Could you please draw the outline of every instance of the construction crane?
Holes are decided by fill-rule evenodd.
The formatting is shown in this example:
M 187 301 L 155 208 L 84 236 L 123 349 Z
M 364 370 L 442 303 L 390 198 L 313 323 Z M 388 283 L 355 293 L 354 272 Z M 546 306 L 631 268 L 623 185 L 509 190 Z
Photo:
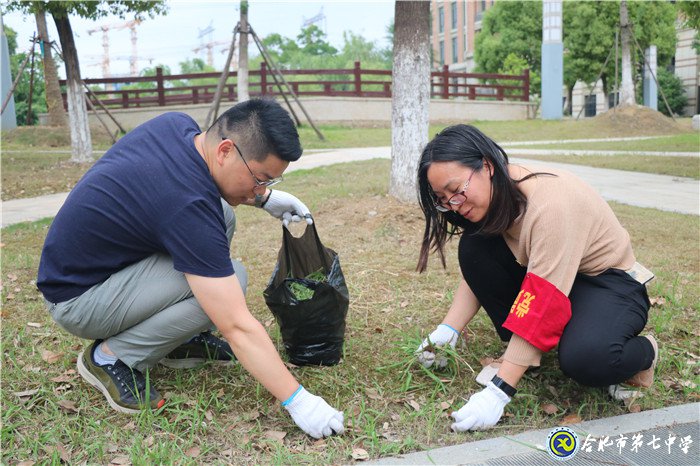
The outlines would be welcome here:
M 302 16 L 303 20 L 302 24 L 302 28 L 304 28 L 317 24 L 317 23 L 321 25 L 320 29 L 321 29 L 325 32 L 326 29 L 325 24 L 326 17 L 323 11 L 323 5 L 318 14 L 308 19 Z
M 207 49 L 207 63 L 209 66 L 213 66 L 213 51 L 212 53 L 213 48 L 219 45 L 225 45 L 230 46 L 230 41 L 224 41 L 218 40 L 220 41 L 211 41 L 207 43 L 201 44 L 200 46 L 191 50 L 195 53 L 199 53 L 201 49 L 202 50 Z M 225 50 L 229 50 L 227 46 Z
M 110 68 L 109 43 L 109 37 L 108 32 L 111 30 L 119 30 L 129 28 L 131 33 L 132 53 L 130 60 L 130 71 L 133 76 L 137 75 L 138 71 L 137 66 L 138 59 L 137 46 L 137 39 L 136 26 L 140 25 L 140 20 L 137 19 L 126 22 L 102 25 L 87 31 L 89 35 L 101 31 L 103 35 L 102 36 L 103 56 L 102 67 L 103 77 L 111 77 Z

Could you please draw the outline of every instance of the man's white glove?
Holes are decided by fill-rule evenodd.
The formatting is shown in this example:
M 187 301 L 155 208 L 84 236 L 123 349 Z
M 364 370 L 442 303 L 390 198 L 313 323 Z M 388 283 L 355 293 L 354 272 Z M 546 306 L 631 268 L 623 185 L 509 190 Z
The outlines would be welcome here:
M 306 205 L 293 195 L 279 190 L 270 190 L 270 195 L 262 208 L 274 217 L 282 220 L 286 227 L 290 222 L 297 222 L 305 219 L 308 225 L 313 223 L 310 211 Z
M 440 324 L 421 344 L 416 351 L 416 356 L 418 360 L 424 367 L 429 368 L 434 364 L 440 368 L 444 368 L 447 364 L 447 359 L 442 355 L 436 358 L 434 347 L 440 347 L 448 344 L 454 349 L 459 338 L 459 332 L 452 327 L 446 324 Z
M 314 438 L 318 439 L 335 434 L 342 434 L 344 431 L 344 417 L 343 412 L 338 411 L 329 405 L 323 398 L 310 394 L 302 385 L 287 401 L 281 403 L 288 411 L 297 425 L 306 433 Z
M 478 430 L 490 428 L 497 424 L 503 414 L 505 405 L 511 401 L 511 398 L 491 382 L 489 382 L 485 389 L 472 395 L 464 406 L 450 415 L 456 420 L 451 426 L 452 430 L 457 431 Z

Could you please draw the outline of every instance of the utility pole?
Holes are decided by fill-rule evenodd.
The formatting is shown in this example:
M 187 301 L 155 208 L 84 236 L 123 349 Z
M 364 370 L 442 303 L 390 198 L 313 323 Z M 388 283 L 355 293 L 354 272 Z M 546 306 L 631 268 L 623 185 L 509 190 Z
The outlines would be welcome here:
M 562 0 L 544 0 L 543 5 L 542 51 L 541 72 L 542 120 L 561 120 L 563 115 L 563 67 L 562 16 Z

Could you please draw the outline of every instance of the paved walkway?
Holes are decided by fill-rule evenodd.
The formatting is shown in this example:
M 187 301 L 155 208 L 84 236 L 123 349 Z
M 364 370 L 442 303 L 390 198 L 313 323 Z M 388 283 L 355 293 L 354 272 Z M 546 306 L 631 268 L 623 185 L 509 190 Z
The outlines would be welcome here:
M 507 465 L 520 466 L 565 465 L 569 466 L 618 465 L 679 465 L 697 466 L 700 462 L 700 402 L 682 405 L 563 426 L 553 425 L 551 429 L 533 430 L 512 436 L 504 436 L 387 458 L 367 463 L 375 465 Z M 565 462 L 551 458 L 547 452 L 548 434 L 556 427 L 567 427 L 576 433 L 580 449 L 571 459 Z M 625 438 L 624 446 L 618 441 Z M 469 437 L 469 433 L 457 435 Z M 681 447 L 687 445 L 685 453 Z
M 574 173 L 596 188 L 606 200 L 619 202 L 624 204 L 695 215 L 700 214 L 700 182 L 694 179 L 608 169 L 595 168 L 586 166 L 529 160 L 513 158 L 512 162 L 538 166 L 548 166 L 566 169 Z M 10 200 L 2 203 L 2 227 L 26 221 L 33 221 L 54 216 L 65 200 L 68 193 L 60 193 L 33 198 Z M 346 162 L 351 162 L 379 158 L 390 158 L 391 147 L 368 147 L 316 151 L 304 156 L 298 161 L 291 164 L 287 172 Z

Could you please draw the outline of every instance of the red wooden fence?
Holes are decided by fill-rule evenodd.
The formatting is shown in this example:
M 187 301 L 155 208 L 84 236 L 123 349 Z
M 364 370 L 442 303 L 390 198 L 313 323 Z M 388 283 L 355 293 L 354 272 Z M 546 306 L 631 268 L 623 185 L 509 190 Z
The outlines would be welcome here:
M 157 67 L 155 76 L 90 79 L 84 80 L 104 105 L 113 108 L 125 108 L 207 103 L 212 102 L 220 72 L 171 75 L 163 75 L 162 68 Z M 298 96 L 391 97 L 391 70 L 362 69 L 359 62 L 355 62 L 353 69 L 328 69 L 282 70 L 283 75 Z M 509 75 L 451 72 L 446 64 L 442 70 L 431 72 L 431 92 L 433 97 L 447 99 L 460 97 L 472 100 L 506 100 L 529 101 L 529 69 L 521 75 Z M 249 95 L 254 96 L 276 95 L 280 93 L 272 74 L 263 61 L 259 70 L 249 70 Z M 230 73 L 224 89 L 223 98 L 232 101 L 236 99 L 236 71 Z M 212 84 L 183 85 L 177 81 L 210 79 Z M 149 83 L 147 89 L 124 89 L 119 86 L 137 83 Z M 105 90 L 97 90 L 95 85 L 103 85 Z M 60 84 L 65 87 L 65 79 Z

